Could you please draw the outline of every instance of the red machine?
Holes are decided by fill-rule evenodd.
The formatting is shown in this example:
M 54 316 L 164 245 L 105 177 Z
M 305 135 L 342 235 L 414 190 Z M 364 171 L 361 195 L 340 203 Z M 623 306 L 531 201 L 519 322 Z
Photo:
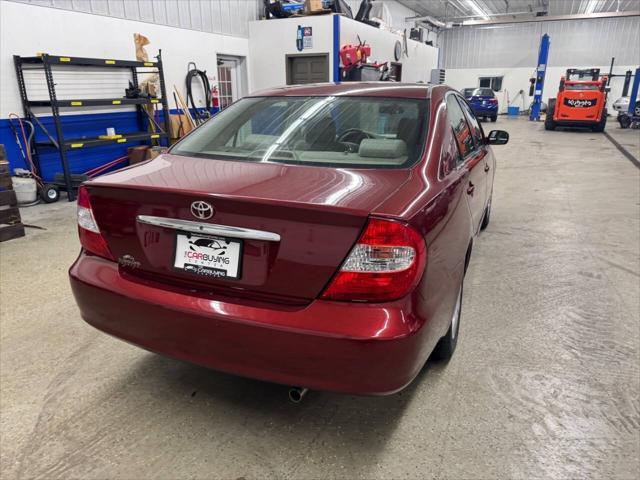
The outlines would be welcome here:
M 590 69 L 568 69 L 565 76 L 561 78 L 559 91 L 556 99 L 549 99 L 545 125 L 545 130 L 554 130 L 558 126 L 581 127 L 590 127 L 594 131 L 600 132 L 604 131 L 607 116 L 606 103 L 609 88 L 607 87 L 608 79 L 606 75 L 601 76 L 598 68 Z
M 357 45 L 347 44 L 342 46 L 340 50 L 340 56 L 341 62 L 345 70 L 348 70 L 360 64 L 366 63 L 367 59 L 371 54 L 371 46 L 363 42 L 362 42 Z

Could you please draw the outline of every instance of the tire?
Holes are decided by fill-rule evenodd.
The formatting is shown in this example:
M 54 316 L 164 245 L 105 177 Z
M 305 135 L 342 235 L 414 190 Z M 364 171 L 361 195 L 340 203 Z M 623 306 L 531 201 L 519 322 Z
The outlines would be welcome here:
M 628 114 L 623 113 L 618 116 L 618 121 L 622 129 L 626 129 L 630 127 L 632 122 L 631 119 Z
M 490 117 L 491 122 L 496 122 L 497 120 L 497 115 L 494 115 Z
M 546 130 L 554 131 L 556 127 L 556 124 L 553 118 L 555 110 L 555 103 L 556 103 L 555 99 L 549 99 L 548 104 L 547 111 L 544 124 Z
M 452 357 L 455 351 L 458 342 L 462 300 L 463 288 L 463 282 L 461 282 L 457 299 L 449 328 L 446 334 L 438 342 L 433 352 L 432 357 L 437 360 L 445 361 L 449 361 Z
M 634 116 L 638 117 L 639 115 L 640 117 L 640 101 L 637 101 L 634 107 Z
M 492 197 L 490 197 L 488 204 L 485 210 L 482 222 L 480 228 L 481 231 L 484 231 L 486 229 L 490 222 L 491 209 L 492 201 Z
M 606 124 L 607 118 L 607 110 L 605 109 L 602 115 L 600 122 L 595 126 L 591 129 L 595 132 L 604 132 Z
M 40 191 L 40 196 L 44 203 L 54 203 L 58 201 L 60 197 L 59 190 L 56 185 L 49 184 L 45 184 Z

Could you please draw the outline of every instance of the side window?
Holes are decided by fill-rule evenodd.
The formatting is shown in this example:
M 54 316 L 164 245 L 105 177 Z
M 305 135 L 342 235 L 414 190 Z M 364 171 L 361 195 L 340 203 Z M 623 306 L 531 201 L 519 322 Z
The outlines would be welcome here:
M 471 127 L 472 135 L 474 139 L 476 146 L 481 146 L 484 142 L 484 138 L 483 131 L 478 121 L 466 101 L 458 96 L 458 100 L 467 117 L 467 119 Z
M 461 157 L 457 163 L 461 163 L 466 156 L 474 149 L 473 139 L 470 127 L 460 106 L 454 95 L 448 95 L 446 100 L 447 110 L 447 115 L 450 123 L 453 129 L 456 140 Z

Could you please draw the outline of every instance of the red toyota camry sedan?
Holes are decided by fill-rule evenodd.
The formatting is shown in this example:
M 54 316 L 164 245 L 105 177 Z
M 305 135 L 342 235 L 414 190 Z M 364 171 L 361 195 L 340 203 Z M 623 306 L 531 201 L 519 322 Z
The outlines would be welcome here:
M 448 360 L 458 341 L 464 277 L 477 233 L 489 223 L 495 162 L 490 145 L 507 143 L 508 133 L 495 130 L 486 136 L 463 97 L 449 87 L 385 83 L 345 83 L 286 87 L 258 93 L 234 103 L 154 160 L 85 182 L 78 194 L 78 224 L 82 251 L 70 270 L 71 285 L 84 320 L 102 331 L 149 350 L 230 373 L 304 388 L 363 394 L 388 394 L 401 390 L 413 380 L 431 354 Z

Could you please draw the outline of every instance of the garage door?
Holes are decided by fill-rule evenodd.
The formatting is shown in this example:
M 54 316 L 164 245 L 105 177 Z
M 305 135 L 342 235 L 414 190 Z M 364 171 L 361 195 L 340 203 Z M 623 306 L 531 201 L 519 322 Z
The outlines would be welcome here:
M 287 56 L 287 85 L 327 82 L 329 81 L 329 60 L 328 55 L 323 55 Z

